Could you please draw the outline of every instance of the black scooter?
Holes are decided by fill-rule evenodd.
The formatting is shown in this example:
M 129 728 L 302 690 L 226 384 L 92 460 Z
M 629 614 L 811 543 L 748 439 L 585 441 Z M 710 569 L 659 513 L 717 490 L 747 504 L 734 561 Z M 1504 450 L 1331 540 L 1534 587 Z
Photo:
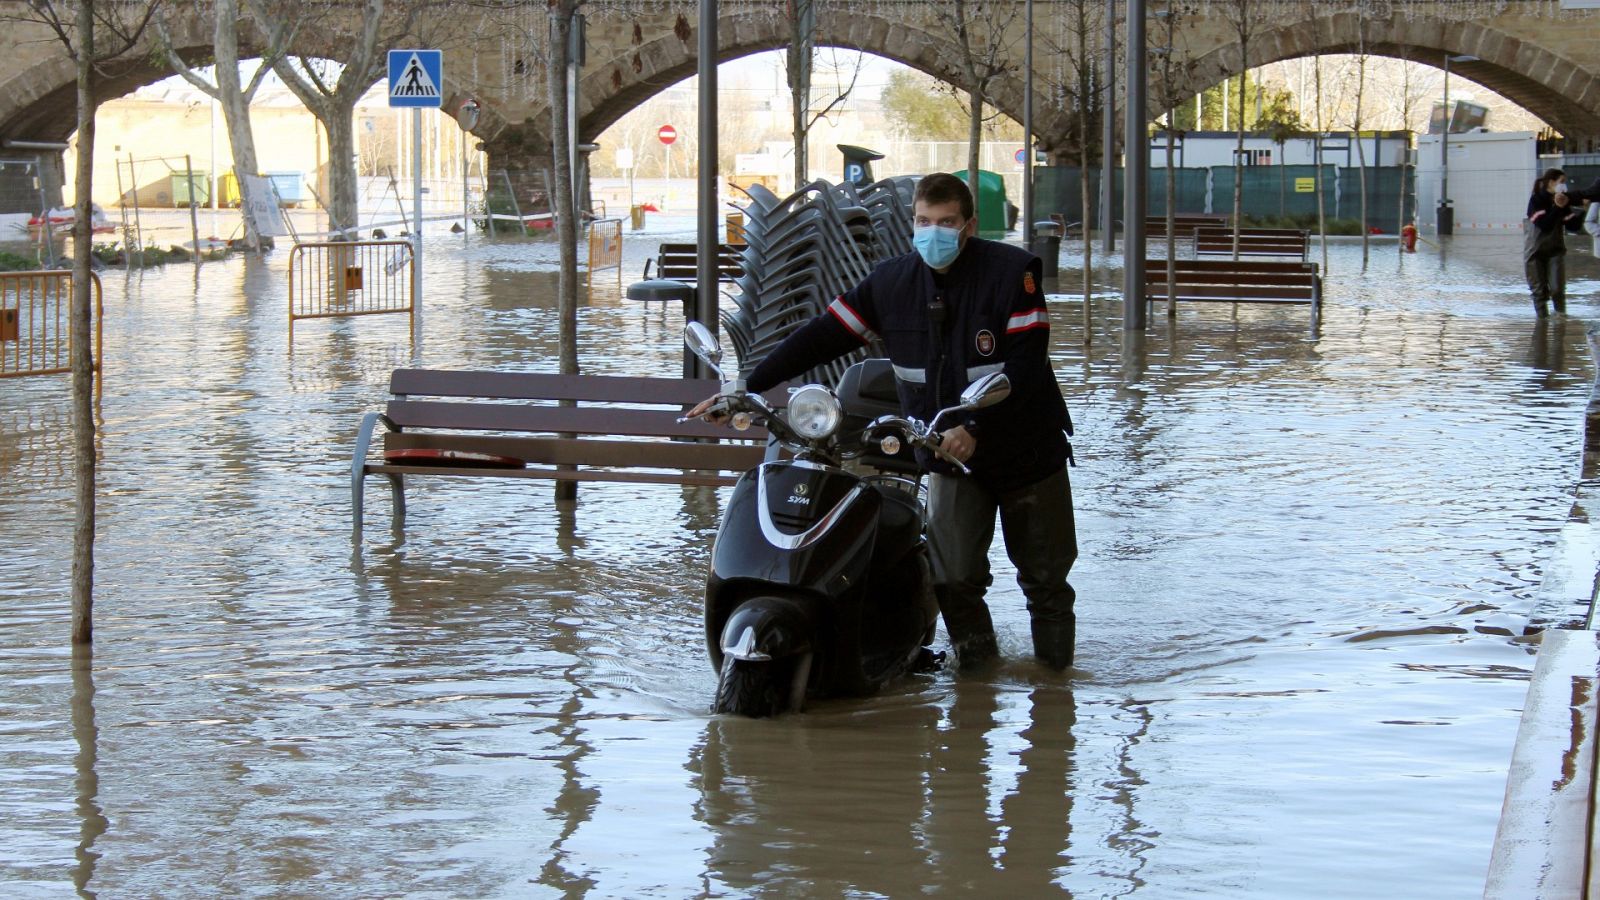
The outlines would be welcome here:
M 890 361 L 869 359 L 847 370 L 836 393 L 818 384 L 795 389 L 782 412 L 722 374 L 717 339 L 698 322 L 686 329 L 687 346 L 725 380 L 713 412 L 728 414 L 735 430 L 764 425 L 770 435 L 767 460 L 738 480 L 715 542 L 705 598 L 705 632 L 710 660 L 720 674 L 713 712 L 759 717 L 800 710 L 808 698 L 868 695 L 927 658 L 937 616 L 925 539 L 920 474 L 912 449 L 919 445 L 965 469 L 960 462 L 939 447 L 941 436 L 934 428 L 945 414 L 997 404 L 1010 393 L 1004 374 L 987 375 L 965 390 L 960 403 L 926 423 L 900 417 Z

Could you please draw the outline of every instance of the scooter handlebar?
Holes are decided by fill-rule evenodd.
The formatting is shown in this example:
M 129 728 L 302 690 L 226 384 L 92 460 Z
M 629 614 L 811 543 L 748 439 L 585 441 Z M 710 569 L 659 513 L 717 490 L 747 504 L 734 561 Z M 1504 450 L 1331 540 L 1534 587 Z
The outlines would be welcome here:
M 963 474 L 971 474 L 971 469 L 961 460 L 942 447 L 943 434 L 932 430 L 926 425 L 917 420 L 894 416 L 884 416 L 870 423 L 869 431 L 882 427 L 891 427 L 902 431 L 911 443 L 927 448 L 933 454 L 959 468 Z

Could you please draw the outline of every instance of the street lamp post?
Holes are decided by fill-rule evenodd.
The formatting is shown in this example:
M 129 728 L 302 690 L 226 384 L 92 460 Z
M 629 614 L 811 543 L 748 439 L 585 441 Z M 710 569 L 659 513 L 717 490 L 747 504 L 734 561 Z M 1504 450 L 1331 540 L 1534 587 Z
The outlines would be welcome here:
M 1448 189 L 1448 151 L 1452 117 L 1449 102 L 1449 78 L 1451 62 L 1465 62 L 1478 61 L 1478 57 L 1470 55 L 1454 55 L 1446 54 L 1444 58 L 1443 101 L 1442 127 L 1440 136 L 1441 156 L 1441 185 L 1436 217 L 1437 233 L 1442 236 L 1453 234 L 1453 211 Z
M 1025 248 L 1035 253 L 1034 222 L 1034 203 L 1035 199 L 1033 133 L 1033 41 L 1034 7 L 1033 0 L 1026 0 L 1026 37 L 1024 71 L 1024 134 L 1023 149 L 1024 155 L 1022 221 Z

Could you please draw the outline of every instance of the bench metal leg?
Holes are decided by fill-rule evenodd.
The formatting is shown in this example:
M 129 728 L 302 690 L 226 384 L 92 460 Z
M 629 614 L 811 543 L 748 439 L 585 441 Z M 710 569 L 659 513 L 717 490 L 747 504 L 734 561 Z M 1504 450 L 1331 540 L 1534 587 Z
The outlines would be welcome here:
M 397 533 L 403 529 L 407 512 L 404 490 L 403 476 L 395 474 L 386 475 L 390 483 L 392 507 L 392 530 Z
M 367 458 L 375 426 L 381 422 L 389 431 L 397 432 L 401 429 L 383 413 L 372 412 L 364 416 L 360 426 L 353 454 L 351 475 L 353 540 L 359 540 L 361 535 L 364 509 L 364 480 L 366 476 Z M 399 476 L 389 476 L 395 501 L 396 515 L 403 520 L 404 510 L 403 486 Z

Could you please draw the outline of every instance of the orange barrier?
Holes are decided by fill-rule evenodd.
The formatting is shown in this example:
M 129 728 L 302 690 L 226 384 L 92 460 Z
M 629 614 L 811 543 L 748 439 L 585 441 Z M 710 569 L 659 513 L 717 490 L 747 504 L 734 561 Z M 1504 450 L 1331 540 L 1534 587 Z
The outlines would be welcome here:
M 411 243 L 403 240 L 381 241 L 298 243 L 291 250 L 289 269 L 289 341 L 293 342 L 295 322 L 302 319 L 333 318 L 406 312 L 415 325 L 415 260 Z
M 594 272 L 609 268 L 616 268 L 618 275 L 618 286 L 622 284 L 622 220 L 618 218 L 601 218 L 590 223 L 588 238 L 588 287 L 592 291 Z
M 70 313 L 72 273 L 67 271 L 0 272 L 0 378 L 67 373 L 71 371 Z M 103 309 L 101 283 L 97 275 L 90 273 L 93 299 L 93 364 L 96 372 L 102 369 Z

